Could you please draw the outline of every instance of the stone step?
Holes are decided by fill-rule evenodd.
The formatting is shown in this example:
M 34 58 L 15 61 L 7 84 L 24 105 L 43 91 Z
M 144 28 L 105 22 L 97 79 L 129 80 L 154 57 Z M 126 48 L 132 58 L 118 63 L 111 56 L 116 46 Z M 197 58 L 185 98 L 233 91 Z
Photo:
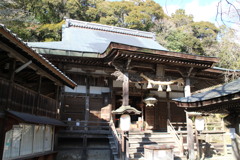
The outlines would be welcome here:
M 62 134 L 67 135 L 67 134 L 71 135 L 76 134 L 74 135 L 81 134 L 88 134 L 86 135 L 90 134 L 94 134 L 98 135 L 100 134 L 104 134 L 108 135 L 112 133 L 111 132 L 110 130 L 61 130 L 60 132 L 59 130 L 59 135 L 64 135 Z
M 143 159 L 144 157 L 144 153 L 142 152 L 138 152 L 134 153 L 130 153 L 129 155 L 129 159 Z M 180 152 L 175 151 L 177 152 L 173 151 L 175 152 L 173 153 L 175 158 L 173 159 L 180 160 L 187 160 L 186 157 L 187 156 L 180 155 Z
M 174 142 L 173 138 L 172 137 L 162 138 L 148 138 L 142 137 L 144 138 L 129 138 L 129 143 L 142 142 L 150 142 L 148 141 L 153 142 Z
M 152 133 L 129 133 L 128 136 L 131 137 L 139 136 L 142 137 L 156 137 L 167 136 L 169 135 L 172 136 L 168 133 L 163 132 L 165 133 L 158 132 L 160 133 L 154 133 L 156 132 Z
M 142 152 L 138 152 L 134 153 L 131 153 L 129 154 L 129 158 L 143 158 L 144 157 L 144 153 Z
M 161 144 L 170 145 L 174 145 L 175 147 L 175 143 L 173 142 L 163 142 L 159 143 L 153 142 L 140 142 L 136 143 L 129 143 L 129 148 L 134 148 L 139 147 L 137 148 L 142 147 L 146 145 L 163 145 Z
M 161 134 L 163 135 L 132 135 L 128 137 L 131 138 L 165 138 L 172 137 L 172 135 L 168 134 L 163 134 L 165 135 Z
M 129 148 L 128 151 L 129 154 L 138 153 L 143 153 L 144 152 L 144 148 L 142 147 L 138 147 L 136 148 Z M 174 148 L 173 151 L 173 152 L 177 152 L 175 153 L 179 154 L 179 149 L 178 148 Z

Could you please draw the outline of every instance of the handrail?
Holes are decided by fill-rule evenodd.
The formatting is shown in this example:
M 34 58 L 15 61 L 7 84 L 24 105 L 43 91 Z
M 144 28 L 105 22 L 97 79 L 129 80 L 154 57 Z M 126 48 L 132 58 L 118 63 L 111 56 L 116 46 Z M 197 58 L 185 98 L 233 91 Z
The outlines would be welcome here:
M 180 154 L 183 154 L 184 149 L 183 148 L 183 139 L 181 135 L 180 137 L 169 120 L 167 120 L 167 129 L 168 133 L 170 133 L 173 137 L 175 140 L 175 141 L 177 144 L 180 151 Z
M 235 133 L 235 137 L 238 145 L 240 146 L 240 136 L 239 135 Z
M 114 144 L 115 142 L 116 149 L 118 153 L 120 152 L 119 148 L 120 144 L 121 141 L 119 136 L 118 135 L 115 125 L 113 121 L 113 118 L 111 114 L 109 125 L 111 127 L 112 135 L 114 139 Z
M 232 147 L 234 155 L 235 160 L 236 159 L 240 159 L 240 136 L 239 135 L 235 133 L 234 139 L 233 137 L 232 140 Z

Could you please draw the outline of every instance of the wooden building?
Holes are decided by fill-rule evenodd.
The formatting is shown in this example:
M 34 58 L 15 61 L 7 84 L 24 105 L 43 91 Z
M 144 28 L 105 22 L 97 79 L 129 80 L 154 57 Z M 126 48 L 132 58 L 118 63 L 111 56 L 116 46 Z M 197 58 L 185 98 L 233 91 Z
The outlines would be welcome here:
M 239 146 L 240 148 L 240 136 L 239 138 L 240 132 L 240 79 L 239 79 L 237 80 L 236 80 L 218 87 L 211 90 L 192 95 L 192 96 L 188 97 L 173 99 L 175 100 L 178 107 L 185 108 L 189 113 L 194 112 L 196 112 L 204 114 L 211 114 L 209 113 L 217 114 L 221 114 L 228 115 L 224 118 L 225 122 L 225 125 L 229 128 L 233 128 L 231 129 L 230 129 L 232 141 L 233 152 L 236 160 L 240 158 L 240 151 Z
M 61 87 L 65 85 L 71 88 L 73 88 L 77 85 L 42 56 L 34 51 L 25 43 L 8 29 L 2 25 L 0 25 L 0 156 L 2 160 L 12 159 L 54 159 L 56 153 L 54 149 L 56 128 L 66 125 L 59 120 L 60 116 L 59 114 L 60 94 Z
M 111 26 L 79 21 L 70 19 L 66 19 L 66 23 L 63 27 L 62 34 L 62 41 L 56 42 L 32 42 L 28 44 L 59 68 L 78 84 L 74 90 L 66 86 L 62 92 L 61 111 L 61 120 L 71 122 L 79 122 L 78 126 L 86 127 L 88 122 L 94 122 L 99 124 L 104 121 L 109 122 L 113 115 L 113 120 L 116 127 L 119 127 L 119 122 L 120 114 L 127 113 L 136 113 L 142 112 L 138 115 L 131 115 L 131 131 L 139 131 L 142 129 L 149 131 L 167 132 L 167 121 L 174 122 L 186 122 L 186 116 L 183 108 L 179 108 L 171 99 L 186 96 L 190 96 L 191 92 L 218 84 L 223 82 L 223 71 L 212 66 L 217 62 L 217 58 L 174 52 L 167 50 L 155 41 L 155 35 L 152 33 Z M 153 97 L 157 100 L 154 105 L 149 106 L 143 103 L 144 99 L 149 97 Z M 142 117 L 146 124 L 141 128 L 138 124 Z M 117 114 L 111 115 L 112 111 Z

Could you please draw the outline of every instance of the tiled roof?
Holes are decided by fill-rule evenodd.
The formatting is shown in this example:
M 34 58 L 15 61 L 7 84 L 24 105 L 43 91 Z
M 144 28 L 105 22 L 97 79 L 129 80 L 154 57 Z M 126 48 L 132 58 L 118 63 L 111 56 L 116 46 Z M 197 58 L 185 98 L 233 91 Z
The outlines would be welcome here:
M 66 22 L 66 27 L 70 27 L 72 26 L 76 27 L 85 28 L 91 29 L 104 31 L 109 32 L 123 34 L 136 36 L 148 38 L 154 39 L 155 38 L 155 34 L 151 32 L 148 32 L 136 30 L 119 27 L 106 25 L 96 23 L 92 23 L 88 22 L 75 20 L 71 19 L 67 19 Z
M 157 50 L 163 50 L 165 51 L 168 50 L 155 41 L 155 35 L 150 32 L 146 32 L 135 30 L 99 24 L 68 19 L 67 18 L 66 23 L 63 27 L 62 36 L 62 41 L 58 42 L 30 42 L 28 43 L 31 47 L 36 48 L 44 48 L 60 50 L 72 51 L 98 53 L 104 53 L 108 47 L 111 42 L 115 43 L 124 44 L 131 46 Z
M 74 82 L 62 72 L 50 62 L 40 54 L 39 54 L 36 52 L 26 43 L 15 34 L 13 33 L 2 24 L 0 24 L 0 29 L 2 29 L 2 32 L 0 32 L 3 36 L 9 39 L 11 39 L 11 43 L 15 43 L 16 46 L 18 44 L 16 44 L 17 42 L 22 45 L 17 47 L 26 47 L 27 49 L 26 53 L 35 59 L 40 63 L 51 71 L 53 72 L 60 78 L 64 81 L 68 81 L 67 84 L 68 85 L 71 87 L 73 87 L 77 84 Z
M 67 125 L 62 122 L 62 121 L 55 119 L 51 118 L 42 116 L 38 116 L 26 113 L 19 112 L 13 111 L 7 111 L 7 113 L 17 118 L 18 119 L 19 119 L 24 122 L 36 124 L 45 124 L 57 126 L 64 126 Z
M 209 100 L 225 96 L 233 94 L 240 92 L 240 79 L 239 79 L 237 80 L 236 80 L 221 86 L 211 90 L 205 92 L 199 93 L 193 95 L 188 97 L 184 97 L 175 99 L 172 99 L 178 102 L 185 103 L 191 103 L 203 101 Z

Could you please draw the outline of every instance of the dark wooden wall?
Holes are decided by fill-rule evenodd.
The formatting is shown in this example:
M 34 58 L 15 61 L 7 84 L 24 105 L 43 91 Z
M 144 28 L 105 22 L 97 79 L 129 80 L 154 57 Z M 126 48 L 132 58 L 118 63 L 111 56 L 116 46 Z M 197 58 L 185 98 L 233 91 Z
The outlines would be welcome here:
M 61 119 L 65 121 L 69 118 L 74 121 L 78 120 L 83 121 L 81 120 L 96 121 L 100 121 L 102 120 L 101 116 L 101 112 L 102 108 L 109 104 L 111 102 L 110 97 L 111 93 L 110 95 L 111 90 L 109 93 L 104 93 L 98 94 L 94 93 L 90 93 L 90 87 L 108 87 L 109 89 L 110 90 L 111 86 L 110 78 L 99 75 L 89 75 L 77 73 L 68 73 L 68 76 L 71 78 L 79 85 L 86 87 L 86 93 L 79 93 L 82 91 L 70 92 L 63 92 L 62 111 L 61 115 Z
M 3 111 L 6 109 L 22 112 L 34 114 L 56 118 L 57 102 L 56 100 L 38 93 L 22 86 L 15 83 L 11 84 L 11 88 L 10 87 L 10 83 L 8 80 L 4 79 L 0 79 L 0 110 Z M 10 92 L 9 94 L 10 90 L 11 89 L 11 94 Z

